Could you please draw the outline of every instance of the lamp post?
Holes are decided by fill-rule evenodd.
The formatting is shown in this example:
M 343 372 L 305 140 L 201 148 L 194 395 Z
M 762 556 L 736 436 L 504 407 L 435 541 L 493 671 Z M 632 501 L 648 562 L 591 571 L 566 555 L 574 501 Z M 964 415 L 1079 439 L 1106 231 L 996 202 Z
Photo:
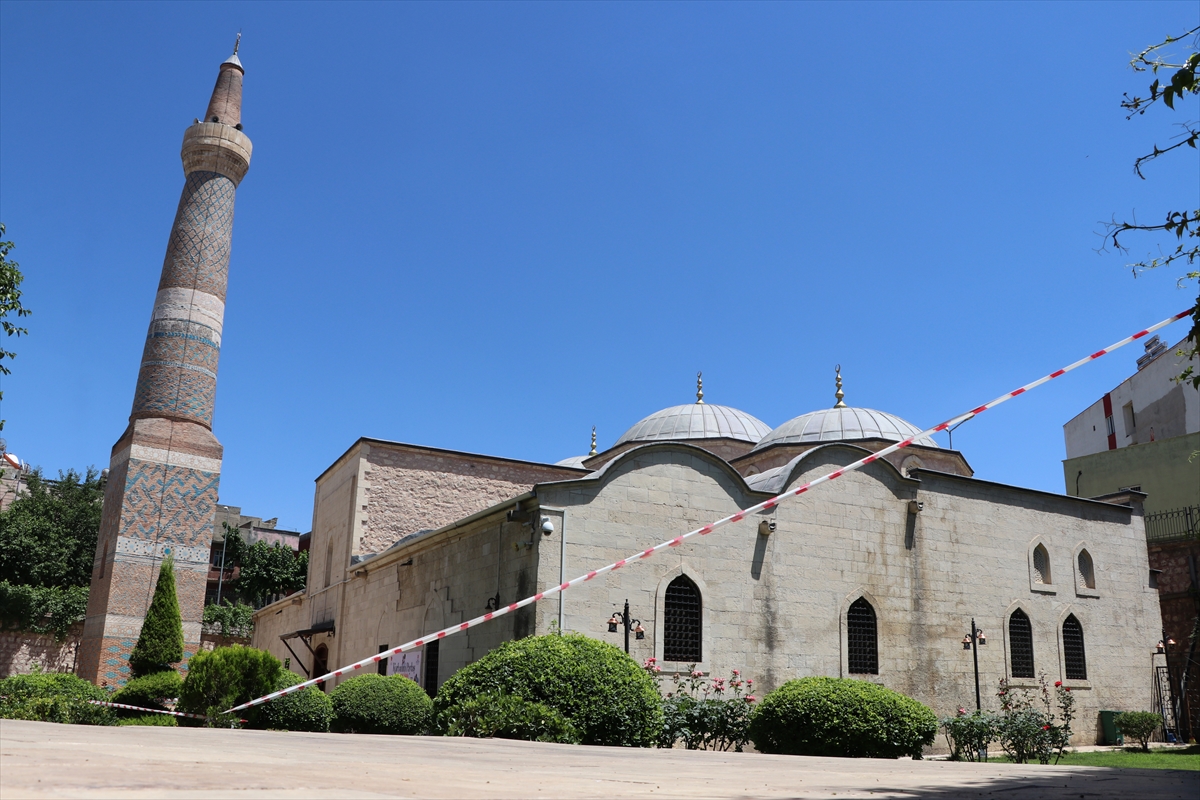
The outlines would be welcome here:
M 983 631 L 977 628 L 975 622 L 974 618 L 971 619 L 971 632 L 962 638 L 963 649 L 972 651 L 973 655 L 975 690 L 977 711 L 981 711 L 981 701 L 979 675 L 978 652 L 977 645 L 986 645 L 986 637 Z
M 609 632 L 616 632 L 620 624 L 624 629 L 624 648 L 627 655 L 630 651 L 629 633 L 633 631 L 636 639 L 641 640 L 645 639 L 645 629 L 639 620 L 630 618 L 630 609 L 628 600 L 625 600 L 623 612 L 619 615 L 615 610 L 607 622 Z

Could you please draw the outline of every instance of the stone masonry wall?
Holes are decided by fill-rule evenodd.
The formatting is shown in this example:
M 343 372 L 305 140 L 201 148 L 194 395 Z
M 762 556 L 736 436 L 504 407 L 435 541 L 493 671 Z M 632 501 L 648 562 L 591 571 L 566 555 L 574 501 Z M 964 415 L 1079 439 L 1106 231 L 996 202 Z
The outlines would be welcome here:
M 425 529 L 435 529 L 530 490 L 535 483 L 579 477 L 579 470 L 404 445 L 371 441 L 363 446 L 363 457 L 370 463 L 363 475 L 364 514 L 356 553 L 382 552 L 403 536 Z
M 66 638 L 61 642 L 57 642 L 52 635 L 8 630 L 0 631 L 0 678 L 29 672 L 36 666 L 46 672 L 72 672 L 75 666 L 77 649 L 82 635 L 83 623 L 79 622 L 70 629 Z

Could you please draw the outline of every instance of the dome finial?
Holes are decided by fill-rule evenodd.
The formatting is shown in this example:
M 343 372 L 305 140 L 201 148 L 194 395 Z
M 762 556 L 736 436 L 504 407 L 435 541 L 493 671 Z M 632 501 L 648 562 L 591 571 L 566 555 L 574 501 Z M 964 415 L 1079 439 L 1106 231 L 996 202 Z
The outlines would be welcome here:
M 591 447 L 590 451 L 588 455 L 591 456 L 597 455 L 597 443 L 596 426 L 592 426 L 591 439 Z
M 835 366 L 836 382 L 836 388 L 835 397 L 837 401 L 834 408 L 845 408 L 847 407 L 843 400 L 844 398 L 844 393 L 842 389 L 842 379 L 840 373 L 840 364 Z
M 697 397 L 696 404 L 704 404 L 703 398 L 704 394 L 703 390 L 702 371 L 698 371 L 697 376 Z
M 235 46 L 233 50 L 233 55 L 236 56 L 240 45 L 240 39 L 242 34 L 240 30 L 237 34 L 235 42 Z

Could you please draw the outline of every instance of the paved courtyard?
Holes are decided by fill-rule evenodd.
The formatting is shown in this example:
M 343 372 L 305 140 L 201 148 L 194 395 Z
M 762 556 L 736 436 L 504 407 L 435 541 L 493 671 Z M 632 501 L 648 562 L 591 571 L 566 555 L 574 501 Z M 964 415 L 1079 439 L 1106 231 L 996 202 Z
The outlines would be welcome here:
M 0 797 L 6 800 L 21 798 L 503 798 L 571 797 L 588 798 L 971 798 L 975 797 L 1042 798 L 1185 798 L 1200 798 L 1200 772 L 1124 770 L 1054 766 L 834 759 L 590 747 L 492 740 L 290 733 L 174 728 L 105 728 L 0 720 Z

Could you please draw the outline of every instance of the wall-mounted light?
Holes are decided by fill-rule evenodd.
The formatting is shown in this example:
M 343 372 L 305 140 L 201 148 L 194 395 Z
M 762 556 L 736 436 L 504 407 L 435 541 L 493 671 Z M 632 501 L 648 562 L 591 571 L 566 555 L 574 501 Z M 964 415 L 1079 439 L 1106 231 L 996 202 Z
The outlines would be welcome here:
M 772 519 L 765 519 L 760 521 L 758 528 L 758 533 L 761 535 L 768 535 L 776 531 L 777 525 L 776 520 Z
M 964 650 L 971 650 L 971 639 L 969 635 L 965 635 L 961 641 Z
M 920 513 L 923 509 L 923 502 L 920 502 L 914 499 L 908 502 L 908 512 L 914 515 Z
M 620 621 L 621 621 L 615 611 L 607 623 L 609 632 L 617 632 Z

